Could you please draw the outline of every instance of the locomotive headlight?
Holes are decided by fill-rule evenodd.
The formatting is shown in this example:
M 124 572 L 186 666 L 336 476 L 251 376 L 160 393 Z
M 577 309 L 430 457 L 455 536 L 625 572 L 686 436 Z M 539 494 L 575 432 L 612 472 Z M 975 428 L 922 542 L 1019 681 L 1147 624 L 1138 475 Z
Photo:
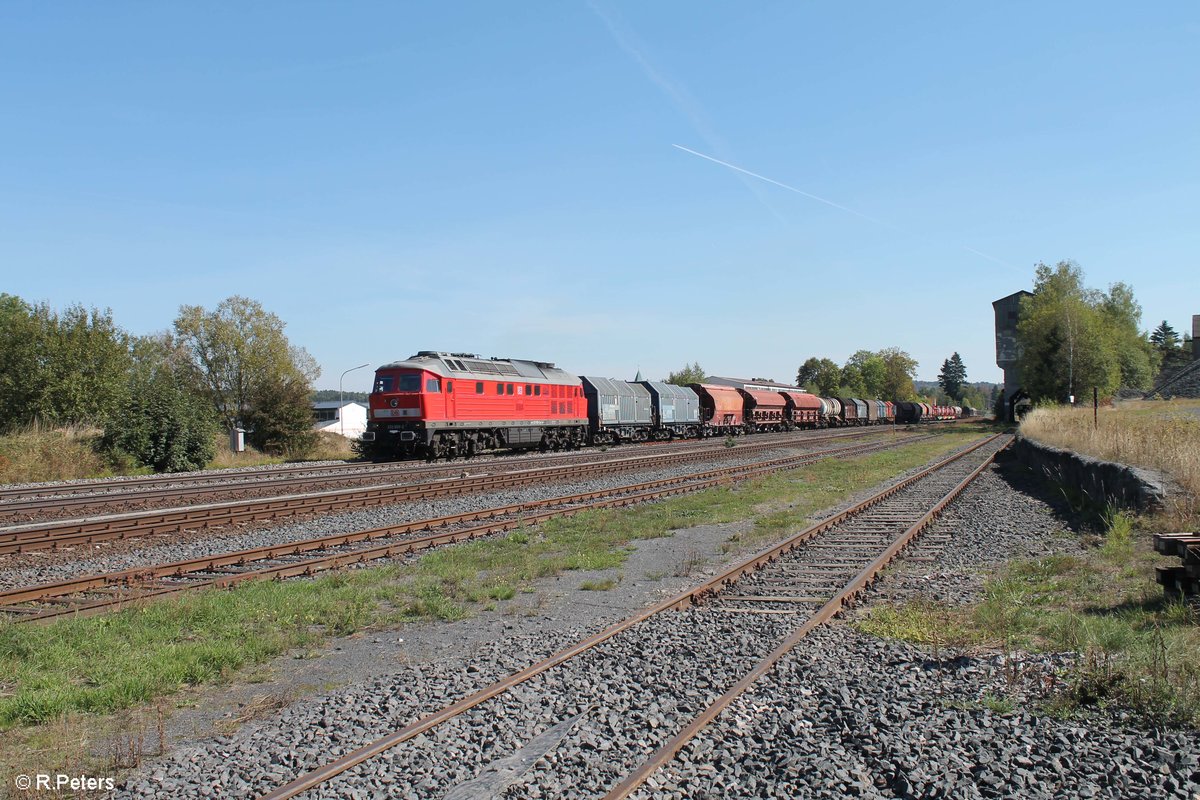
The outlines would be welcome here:
M 392 408 L 396 408 L 398 405 L 398 399 L 396 398 L 392 398 L 389 403 L 389 404 Z

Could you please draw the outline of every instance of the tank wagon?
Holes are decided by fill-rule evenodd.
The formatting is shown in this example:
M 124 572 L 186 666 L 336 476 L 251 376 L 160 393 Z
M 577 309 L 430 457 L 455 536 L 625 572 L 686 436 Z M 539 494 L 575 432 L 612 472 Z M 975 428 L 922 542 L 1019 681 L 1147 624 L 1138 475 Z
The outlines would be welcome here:
M 468 457 L 486 450 L 537 448 L 543 450 L 573 449 L 585 444 L 614 444 L 826 427 L 926 422 L 969 415 L 975 410 L 915 403 L 849 398 L 821 398 L 798 389 L 746 385 L 741 387 L 694 383 L 686 387 L 654 381 L 628 381 L 598 376 L 573 376 L 549 362 L 502 358 L 482 358 L 476 354 L 421 351 L 408 359 L 378 367 L 369 401 L 368 427 L 362 438 L 362 452 L 377 459 L 410 457 L 441 458 Z

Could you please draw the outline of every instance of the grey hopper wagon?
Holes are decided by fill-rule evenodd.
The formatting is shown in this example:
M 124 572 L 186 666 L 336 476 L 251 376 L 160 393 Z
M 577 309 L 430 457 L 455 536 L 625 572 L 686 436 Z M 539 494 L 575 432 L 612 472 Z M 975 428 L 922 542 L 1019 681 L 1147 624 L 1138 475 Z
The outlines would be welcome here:
M 629 441 L 645 441 L 651 439 L 652 414 L 650 393 L 646 388 L 638 384 L 596 376 L 580 376 L 587 400 L 590 441 L 595 444 Z
M 665 439 L 698 436 L 701 426 L 699 397 L 692 388 L 656 381 L 643 381 L 639 383 L 651 394 L 654 434 L 656 439 Z

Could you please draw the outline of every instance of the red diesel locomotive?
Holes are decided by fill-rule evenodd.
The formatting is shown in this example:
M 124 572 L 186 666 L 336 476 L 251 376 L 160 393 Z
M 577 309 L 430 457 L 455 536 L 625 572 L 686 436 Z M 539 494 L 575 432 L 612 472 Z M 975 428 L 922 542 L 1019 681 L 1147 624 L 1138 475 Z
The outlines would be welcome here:
M 575 449 L 585 442 L 588 419 L 580 380 L 549 363 L 514 359 L 483 359 L 475 355 L 421 351 L 411 358 L 378 368 L 369 403 L 368 429 L 363 436 L 366 452 L 380 456 L 469 457 L 479 451 L 506 448 Z

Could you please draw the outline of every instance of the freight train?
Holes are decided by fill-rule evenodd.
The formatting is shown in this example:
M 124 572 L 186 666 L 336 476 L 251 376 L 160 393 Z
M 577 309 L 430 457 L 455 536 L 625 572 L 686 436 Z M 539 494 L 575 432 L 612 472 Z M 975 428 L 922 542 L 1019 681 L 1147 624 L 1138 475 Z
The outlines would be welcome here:
M 360 445 L 363 454 L 378 459 L 421 457 L 428 459 L 467 457 L 490 450 L 515 449 L 565 450 L 594 445 L 739 435 L 810 428 L 929 422 L 964 416 L 964 408 L 850 398 L 821 398 L 801 390 L 749 384 L 738 387 L 699 383 L 684 387 L 656 381 L 626 381 L 594 376 L 575 376 L 545 362 L 518 359 L 482 358 L 475 354 L 422 351 L 408 359 L 378 367 L 369 401 L 368 424 Z

